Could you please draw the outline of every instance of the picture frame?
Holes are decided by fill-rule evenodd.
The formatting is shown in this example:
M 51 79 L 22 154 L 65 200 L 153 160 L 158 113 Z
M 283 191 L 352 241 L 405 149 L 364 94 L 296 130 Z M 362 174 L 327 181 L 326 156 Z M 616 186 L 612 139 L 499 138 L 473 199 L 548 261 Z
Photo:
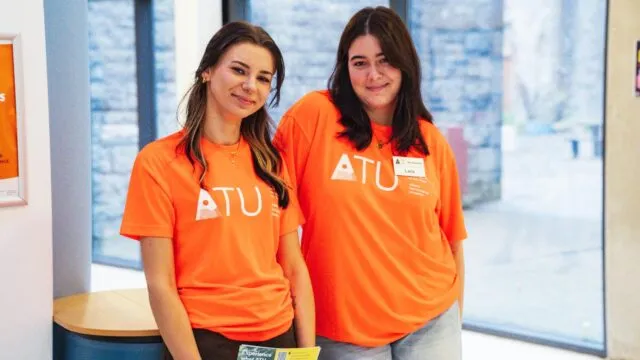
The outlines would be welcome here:
M 26 152 L 24 88 L 22 41 L 20 34 L 10 33 L 0 33 L 0 207 L 17 206 L 23 206 L 28 204 L 26 175 Z

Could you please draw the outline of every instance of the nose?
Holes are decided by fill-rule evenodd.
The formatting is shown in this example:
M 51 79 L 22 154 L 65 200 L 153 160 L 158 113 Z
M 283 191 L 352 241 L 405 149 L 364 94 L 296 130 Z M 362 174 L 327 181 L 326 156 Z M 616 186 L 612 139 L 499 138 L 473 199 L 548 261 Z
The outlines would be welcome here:
M 242 86 L 243 90 L 247 91 L 248 92 L 252 92 L 256 90 L 256 80 L 252 78 L 248 78 L 243 82 Z
M 370 67 L 370 70 L 368 75 L 370 80 L 376 80 L 382 76 L 381 72 L 378 70 L 378 66 L 379 65 L 375 64 Z

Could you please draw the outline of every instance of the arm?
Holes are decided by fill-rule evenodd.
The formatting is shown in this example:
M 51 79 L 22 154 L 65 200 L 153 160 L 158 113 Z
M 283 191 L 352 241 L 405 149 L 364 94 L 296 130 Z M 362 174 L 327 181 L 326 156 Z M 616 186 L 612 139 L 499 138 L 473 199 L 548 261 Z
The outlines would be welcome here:
M 315 305 L 311 283 L 307 268 L 301 253 L 299 243 L 297 231 L 293 231 L 281 236 L 277 256 L 277 260 L 284 272 L 285 277 L 288 279 L 291 285 L 291 290 L 294 309 L 294 321 L 296 332 L 297 343 L 299 347 L 311 347 L 315 346 Z
M 465 273 L 464 250 L 463 245 L 463 241 L 456 241 L 451 244 L 452 251 L 454 258 L 456 266 L 458 276 L 459 280 L 460 292 L 459 301 L 460 317 L 462 320 L 463 314 L 464 297 Z
M 152 311 L 164 342 L 175 360 L 201 360 L 200 356 L 186 311 L 178 295 L 175 278 L 173 247 L 171 239 L 146 237 L 141 239 L 142 260 L 149 294 L 149 299 Z

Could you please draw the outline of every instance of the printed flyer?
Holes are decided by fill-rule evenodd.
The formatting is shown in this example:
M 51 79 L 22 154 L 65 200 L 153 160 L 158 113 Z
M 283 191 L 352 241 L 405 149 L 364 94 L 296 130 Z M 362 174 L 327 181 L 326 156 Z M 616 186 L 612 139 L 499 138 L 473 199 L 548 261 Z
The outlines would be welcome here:
M 237 360 L 317 360 L 320 352 L 320 347 L 304 348 L 276 348 L 255 346 L 245 345 L 241 345 L 238 355 Z
M 0 42 L 0 199 L 6 197 L 18 195 L 18 155 L 17 118 L 15 92 L 13 45 L 12 43 Z

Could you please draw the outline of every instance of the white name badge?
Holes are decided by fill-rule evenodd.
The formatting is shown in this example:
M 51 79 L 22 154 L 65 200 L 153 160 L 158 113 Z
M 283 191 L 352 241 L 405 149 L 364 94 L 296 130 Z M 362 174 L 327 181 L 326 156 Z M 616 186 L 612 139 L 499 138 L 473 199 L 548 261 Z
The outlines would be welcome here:
M 426 177 L 425 169 L 424 158 L 403 157 L 397 156 L 393 157 L 394 172 L 396 176 L 421 177 Z

